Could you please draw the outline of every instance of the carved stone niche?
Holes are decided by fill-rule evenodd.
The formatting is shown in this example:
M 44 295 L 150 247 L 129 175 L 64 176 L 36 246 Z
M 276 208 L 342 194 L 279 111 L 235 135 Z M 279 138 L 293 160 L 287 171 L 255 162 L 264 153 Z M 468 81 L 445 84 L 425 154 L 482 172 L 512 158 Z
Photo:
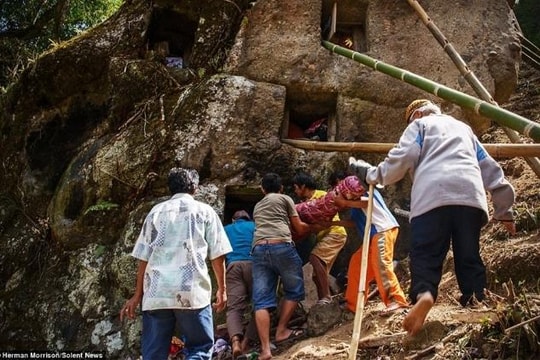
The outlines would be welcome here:
M 358 52 L 366 52 L 368 48 L 365 25 L 366 23 L 367 3 L 360 3 L 356 0 L 351 1 L 323 0 L 321 19 L 321 38 Z
M 299 139 L 321 141 L 336 141 L 336 132 L 337 124 L 336 113 L 337 95 L 330 93 L 312 93 L 306 94 L 287 95 L 286 106 L 282 131 L 282 137 L 288 139 Z
M 198 19 L 192 19 L 187 15 L 172 9 L 166 8 L 155 7 L 153 11 L 148 30 L 147 41 L 148 50 L 151 57 L 162 62 L 169 67 L 174 68 L 185 68 L 189 66 L 191 54 L 198 23 Z

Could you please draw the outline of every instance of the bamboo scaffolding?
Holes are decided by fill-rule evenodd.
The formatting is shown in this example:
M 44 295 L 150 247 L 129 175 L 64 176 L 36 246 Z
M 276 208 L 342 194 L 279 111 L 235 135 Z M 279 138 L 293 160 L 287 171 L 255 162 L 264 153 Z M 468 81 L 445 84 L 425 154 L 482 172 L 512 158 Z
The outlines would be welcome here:
M 348 49 L 327 41 L 322 41 L 323 46 L 335 53 L 349 58 L 362 64 L 429 92 L 441 98 L 471 110 L 478 114 L 492 119 L 498 123 L 513 129 L 531 138 L 536 142 L 540 142 L 540 124 L 536 123 L 521 116 L 469 95 L 442 85 L 428 79 L 391 65 L 385 63 L 358 52 L 352 51 Z
M 533 49 L 533 48 L 527 45 L 522 43 L 521 49 L 522 47 L 522 52 L 527 54 L 532 59 L 537 62 L 540 62 L 540 55 L 536 52 Z M 526 38 L 522 38 L 520 39 L 524 39 Z
M 540 56 L 540 49 L 533 43 L 528 40 L 524 35 L 514 11 L 512 9 L 511 13 L 514 26 L 515 26 L 521 41 L 522 49 L 522 58 L 532 66 L 540 70 L 540 59 L 538 59 Z
M 409 4 L 416 12 L 422 21 L 452 60 L 462 75 L 471 86 L 477 95 L 482 99 L 496 106 L 499 106 L 488 91 L 478 79 L 449 41 L 447 39 L 442 32 L 428 15 L 417 0 L 407 0 Z M 539 178 L 540 176 L 540 162 L 537 158 L 529 157 L 524 159 Z M 503 126 L 503 130 L 512 143 L 520 143 L 522 142 L 518 134 L 513 130 Z
M 385 154 L 398 144 L 386 143 L 366 143 L 352 142 L 348 143 L 342 142 L 326 142 L 306 140 L 290 139 L 282 139 L 281 141 L 284 143 L 300 149 L 327 152 L 351 152 L 374 153 Z M 481 144 L 492 157 L 496 159 L 531 156 L 540 156 L 540 144 Z
M 539 69 L 540 71 L 540 60 L 536 60 L 534 54 L 526 46 L 522 46 L 522 55 L 529 64 L 537 69 Z
M 533 43 L 523 36 L 523 34 L 520 34 L 520 38 L 522 45 L 522 49 L 526 50 L 526 51 L 530 56 L 532 58 L 538 62 L 540 62 L 540 49 Z

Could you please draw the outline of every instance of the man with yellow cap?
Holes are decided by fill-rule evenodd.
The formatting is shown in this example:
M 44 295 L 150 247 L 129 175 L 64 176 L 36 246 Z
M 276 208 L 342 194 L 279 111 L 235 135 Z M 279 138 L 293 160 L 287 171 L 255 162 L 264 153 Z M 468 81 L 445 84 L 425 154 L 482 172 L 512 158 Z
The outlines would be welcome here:
M 408 125 L 401 137 L 398 146 L 390 150 L 384 161 L 373 167 L 362 161 L 351 158 L 350 169 L 360 178 L 371 184 L 392 184 L 402 179 L 408 173 L 412 178 L 410 221 L 411 225 L 411 240 L 410 263 L 411 280 L 410 297 L 414 305 L 404 320 L 403 327 L 411 336 L 419 332 L 438 295 L 438 287 L 441 279 L 443 262 L 451 245 L 453 250 L 456 276 L 461 293 L 460 303 L 465 306 L 484 299 L 484 289 L 486 285 L 486 271 L 479 252 L 479 241 L 481 228 L 487 221 L 489 215 L 486 192 L 490 192 L 494 207 L 493 218 L 502 222 L 510 234 L 515 234 L 512 207 L 515 195 L 513 187 L 505 178 L 501 167 L 484 149 L 470 127 L 463 122 L 441 112 L 439 106 L 426 99 L 412 101 L 405 111 L 405 119 Z

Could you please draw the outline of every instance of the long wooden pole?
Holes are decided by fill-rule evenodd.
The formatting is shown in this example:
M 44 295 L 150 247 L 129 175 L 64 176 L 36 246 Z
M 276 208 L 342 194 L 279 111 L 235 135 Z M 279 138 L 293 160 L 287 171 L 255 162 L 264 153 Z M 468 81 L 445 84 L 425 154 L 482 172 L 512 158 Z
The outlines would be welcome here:
M 373 207 L 374 185 L 370 183 L 368 193 L 368 204 L 366 212 L 366 221 L 363 240 L 362 249 L 361 267 L 358 291 L 358 296 L 356 306 L 355 316 L 353 326 L 353 332 L 349 352 L 349 360 L 355 360 L 360 338 L 366 291 L 366 281 L 368 260 L 370 241 L 370 235 Z
M 366 143 L 352 142 L 348 143 L 342 142 L 325 142 L 308 140 L 290 139 L 281 139 L 282 142 L 297 148 L 308 150 L 331 152 L 354 152 L 373 153 L 386 154 L 392 148 L 397 144 L 389 143 Z M 540 144 L 481 144 L 492 157 L 496 159 L 529 156 L 540 156 Z
M 498 105 L 488 91 L 478 79 L 473 72 L 467 65 L 463 59 L 447 39 L 442 32 L 428 15 L 417 0 L 407 0 L 409 4 L 416 12 L 422 21 L 452 60 L 462 75 L 471 86 L 477 95 L 482 99 L 498 107 Z M 540 161 L 534 157 L 526 157 L 525 160 L 538 177 L 540 177 Z M 506 127 L 501 127 L 512 143 L 521 143 L 521 140 L 518 134 L 513 130 Z
M 353 51 L 330 42 L 322 40 L 322 45 L 333 52 L 351 59 L 369 67 L 415 86 L 431 93 L 441 98 L 471 110 L 478 114 L 492 119 L 498 123 L 513 129 L 531 138 L 536 142 L 540 142 L 540 124 L 534 122 L 521 116 L 469 95 L 442 85 L 428 79 L 391 65 L 385 63 L 358 52 Z

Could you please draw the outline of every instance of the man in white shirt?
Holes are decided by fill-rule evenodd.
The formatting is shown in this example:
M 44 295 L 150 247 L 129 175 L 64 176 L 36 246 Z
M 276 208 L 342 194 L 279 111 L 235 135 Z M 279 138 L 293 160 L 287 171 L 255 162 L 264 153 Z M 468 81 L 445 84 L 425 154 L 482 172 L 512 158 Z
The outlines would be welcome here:
M 464 306 L 484 299 L 484 289 L 486 285 L 486 270 L 480 255 L 480 235 L 482 226 L 487 222 L 489 214 L 486 191 L 490 193 L 493 206 L 493 219 L 501 222 L 511 235 L 516 231 L 513 217 L 514 189 L 505 177 L 502 168 L 485 150 L 469 126 L 463 122 L 442 113 L 440 107 L 426 99 L 417 99 L 406 108 L 405 119 L 408 125 L 400 138 L 398 146 L 391 149 L 384 160 L 375 167 L 353 158 L 349 168 L 362 180 L 370 184 L 392 185 L 409 174 L 412 180 L 410 220 L 411 224 L 411 244 L 410 259 L 411 281 L 410 297 L 414 305 L 404 320 L 403 327 L 412 336 L 420 331 L 427 316 L 438 296 L 438 287 L 441 279 L 443 262 L 451 245 L 453 250 L 456 278 L 461 292 L 460 303 Z
M 186 359 L 211 359 L 211 351 L 214 340 L 212 309 L 210 305 L 212 287 L 206 260 L 210 259 L 217 283 L 216 301 L 213 305 L 217 311 L 224 310 L 226 303 L 225 268 L 225 257 L 232 249 L 219 217 L 210 206 L 192 198 L 199 184 L 199 176 L 196 170 L 190 169 L 174 168 L 169 171 L 168 180 L 169 190 L 173 195 L 170 199 L 155 205 L 146 217 L 142 229 L 131 255 L 139 260 L 135 293 L 126 303 L 119 314 L 122 321 L 125 315 L 131 319 L 135 319 L 135 309 L 142 303 L 143 320 L 142 341 L 142 354 L 144 359 L 167 359 L 171 341 L 175 328 L 179 330 L 185 341 Z

